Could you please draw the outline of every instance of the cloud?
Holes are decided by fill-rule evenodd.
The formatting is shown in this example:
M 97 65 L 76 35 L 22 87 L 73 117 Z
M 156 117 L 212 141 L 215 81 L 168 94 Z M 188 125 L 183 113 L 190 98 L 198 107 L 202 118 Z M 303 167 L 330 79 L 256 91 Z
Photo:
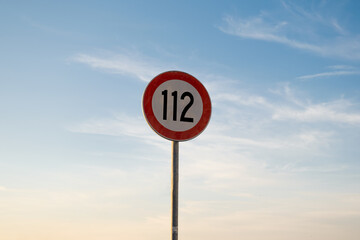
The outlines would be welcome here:
M 98 56 L 87 54 L 78 54 L 71 58 L 73 61 L 86 64 L 93 68 L 107 71 L 113 73 L 134 77 L 140 80 L 145 82 L 149 82 L 152 78 L 160 73 L 165 71 L 169 69 L 168 65 L 158 63 L 155 59 L 151 59 L 142 55 L 132 52 L 127 53 L 109 54 L 102 54 Z
M 270 185 L 285 186 L 284 177 L 279 172 L 296 175 L 306 172 L 315 173 L 323 170 L 321 162 L 316 166 L 306 163 L 307 159 L 326 158 L 336 132 L 338 123 L 355 124 L 360 123 L 359 114 L 351 111 L 352 102 L 343 100 L 313 104 L 309 99 L 297 97 L 296 89 L 292 89 L 289 84 L 277 90 L 271 90 L 268 95 L 257 95 L 252 93 L 239 91 L 231 85 L 237 81 L 208 73 L 202 75 L 211 90 L 213 109 L 213 115 L 209 125 L 204 133 L 192 141 L 181 144 L 181 150 L 183 183 L 190 193 L 198 194 L 200 198 L 206 198 L 212 191 L 226 195 L 241 196 L 245 192 L 248 197 L 254 193 L 246 188 L 253 187 L 263 188 Z M 156 155 L 170 150 L 170 145 L 163 139 L 155 134 L 146 123 L 142 116 L 133 116 L 123 113 L 106 118 L 86 120 L 67 129 L 73 132 L 87 134 L 98 134 L 112 136 L 127 137 L 146 145 L 155 146 L 152 150 Z M 75 56 L 75 61 L 84 63 L 95 68 L 138 78 L 143 81 L 147 81 L 160 72 L 159 63 L 141 54 L 114 54 L 98 57 L 93 55 L 83 54 Z M 315 45 L 307 45 L 300 41 L 295 41 L 286 36 L 286 30 L 289 23 L 284 21 L 277 24 L 266 23 L 262 16 L 241 23 L 237 33 L 244 37 L 277 42 L 312 51 L 318 51 Z M 356 70 L 339 65 L 330 67 L 338 72 Z M 319 122 L 330 124 L 334 129 L 320 129 L 314 124 Z M 343 171 L 345 167 L 334 164 L 328 172 Z M 309 123 L 307 128 L 292 128 L 299 122 Z M 235 26 L 231 30 L 235 30 L 237 22 L 229 16 L 228 21 Z M 142 158 L 152 158 L 147 155 Z
M 92 68 L 100 71 L 104 71 L 108 73 L 115 74 L 137 79 L 146 82 L 148 82 L 161 73 L 165 71 L 183 69 L 180 71 L 190 72 L 205 84 L 208 90 L 221 88 L 222 83 L 235 82 L 239 79 L 231 79 L 221 75 L 209 73 L 208 68 L 214 68 L 214 62 L 207 66 L 208 63 L 201 62 L 201 67 L 205 66 L 205 70 L 194 69 L 194 59 L 188 56 L 173 56 L 173 53 L 162 53 L 166 50 L 162 50 L 156 55 L 161 55 L 163 59 L 155 58 L 139 53 L 135 50 L 121 50 L 117 52 L 112 52 L 101 49 L 100 53 L 79 53 L 69 58 L 69 61 L 84 64 Z M 192 60 L 191 64 L 188 63 Z
M 270 24 L 265 21 L 262 16 L 254 17 L 246 20 L 240 19 L 236 19 L 230 16 L 223 18 L 227 25 L 226 27 L 220 27 L 220 30 L 228 34 L 238 36 L 243 38 L 247 38 L 266 41 L 281 43 L 296 48 L 303 49 L 315 52 L 320 52 L 323 50 L 319 46 L 291 39 L 282 34 L 283 28 L 289 23 L 285 22 L 279 22 L 274 24 Z
M 263 106 L 268 107 L 271 105 L 264 97 L 260 96 L 254 96 L 256 95 L 251 96 L 247 96 L 243 94 L 219 93 L 221 94 L 216 94 L 213 98 L 214 100 L 221 101 L 225 101 L 232 102 L 239 105 L 252 106 Z
M 250 107 L 250 111 L 255 109 L 259 112 L 257 114 L 263 118 L 267 116 L 276 121 L 289 121 L 291 120 L 301 122 L 310 122 L 314 123 L 318 122 L 335 123 L 356 124 L 360 124 L 360 113 L 351 109 L 356 104 L 347 99 L 340 99 L 332 101 L 319 103 L 311 103 L 310 99 L 304 99 L 297 97 L 293 89 L 292 89 L 287 85 L 278 90 L 272 90 L 271 92 L 280 96 L 280 100 L 276 102 L 273 99 L 272 101 L 262 96 L 250 95 L 246 93 L 221 93 L 217 94 L 213 97 L 220 105 L 223 101 L 229 110 L 227 111 L 236 111 L 230 106 Z M 243 113 L 247 109 L 240 109 Z M 306 80 L 305 76 L 302 77 Z M 306 78 L 310 78 L 310 74 L 309 76 Z M 239 112 L 239 107 L 237 107 L 237 108 Z
M 261 186 L 279 183 L 276 176 L 270 174 L 268 169 L 280 169 L 284 171 L 295 172 L 296 164 L 289 168 L 282 167 L 289 165 L 276 156 L 279 152 L 296 162 L 307 158 L 303 156 L 321 154 L 331 143 L 333 136 L 332 132 L 314 129 L 289 129 L 288 125 L 289 121 L 303 121 L 307 122 L 326 121 L 355 122 L 351 118 L 343 120 L 342 115 L 330 120 L 325 117 L 303 116 L 295 111 L 303 108 L 316 106 L 303 103 L 297 104 L 294 91 L 287 86 L 283 91 L 284 97 L 290 100 L 279 105 L 264 97 L 248 94 L 239 94 L 219 93 L 214 96 L 214 111 L 218 113 L 214 117 L 206 130 L 197 138 L 180 146 L 183 152 L 182 158 L 187 159 L 182 166 L 184 177 L 190 179 L 197 179 L 204 183 L 203 188 L 221 191 L 230 187 L 238 187 L 244 183 L 248 186 Z M 88 134 L 98 134 L 112 136 L 124 136 L 139 140 L 143 143 L 156 147 L 157 151 L 169 150 L 170 146 L 166 141 L 154 133 L 142 117 L 130 116 L 123 113 L 112 117 L 85 121 L 68 128 L 72 132 Z M 332 114 L 338 114 L 346 101 L 330 104 L 324 104 L 323 109 L 333 109 Z M 264 162 L 272 158 L 271 168 Z M 311 167 L 305 165 L 301 168 L 311 171 Z M 219 112 L 223 105 L 230 107 Z M 277 127 L 276 135 L 271 129 Z M 236 124 L 243 119 L 245 124 Z M 225 122 L 232 122 L 231 126 Z M 235 108 L 239 112 L 233 112 Z M 250 121 L 249 115 L 253 115 Z M 288 111 L 295 115 L 290 115 Z M 278 122 L 282 122 L 279 127 Z
M 303 80 L 310 79 L 321 78 L 328 77 L 339 76 L 356 75 L 360 75 L 360 71 L 334 71 L 330 72 L 325 72 L 314 74 L 301 76 L 297 78 Z
M 352 70 L 357 69 L 353 66 L 345 65 L 335 65 L 327 67 L 330 69 L 337 70 Z
M 226 132 L 216 134 L 212 133 L 205 133 L 198 142 L 188 142 L 181 146 L 182 157 L 185 161 L 182 162 L 182 173 L 186 181 L 190 181 L 201 182 L 201 185 L 192 185 L 186 186 L 190 189 L 199 188 L 203 191 L 215 191 L 224 193 L 231 189 L 231 195 L 241 194 L 250 187 L 278 186 L 283 185 L 280 175 L 274 174 L 274 172 L 295 173 L 294 169 L 297 169 L 301 164 L 309 155 L 316 156 L 320 156 L 323 150 L 333 137 L 330 133 L 318 131 L 302 131 L 290 134 L 282 134 L 279 136 L 253 136 L 250 138 L 241 138 L 241 130 L 233 128 L 231 136 Z M 315 172 L 322 168 L 314 168 L 304 163 L 303 168 L 311 169 Z M 279 153 L 286 158 L 282 159 L 277 156 Z M 290 158 L 293 165 L 288 166 Z
M 112 118 L 96 119 L 86 121 L 82 123 L 67 127 L 67 130 L 71 132 L 90 134 L 104 135 L 111 136 L 123 136 L 134 137 L 140 139 L 144 142 L 151 145 L 157 146 L 161 148 L 162 146 L 161 138 L 155 135 L 142 117 L 135 117 L 124 114 L 117 114 Z
M 306 75 L 298 77 L 297 78 L 297 79 L 304 80 L 329 77 L 341 76 L 360 75 L 360 71 L 356 68 L 352 66 L 344 65 L 333 65 L 326 68 L 333 70 L 331 71 L 323 72 L 314 74 Z
M 18 193 L 23 192 L 28 192 L 27 190 L 21 189 L 9 188 L 2 186 L 0 186 L 0 192 L 20 192 Z
M 299 93 L 287 84 L 276 91 L 272 90 L 269 95 L 258 95 L 248 92 L 238 92 L 231 87 L 223 85 L 220 89 L 214 89 L 212 100 L 214 104 L 214 114 L 206 130 L 198 138 L 180 144 L 180 163 L 182 207 L 179 209 L 184 223 L 182 231 L 196 233 L 205 220 L 207 226 L 219 226 L 223 229 L 232 224 L 247 223 L 241 231 L 247 231 L 249 236 L 259 233 L 258 218 L 262 218 L 262 224 L 269 226 L 264 230 L 270 232 L 275 229 L 280 232 L 286 225 L 289 233 L 296 231 L 297 224 L 305 222 L 313 224 L 313 215 L 332 214 L 328 209 L 311 209 L 305 204 L 312 203 L 315 197 L 300 198 L 296 191 L 315 191 L 335 175 L 342 176 L 349 168 L 346 162 L 339 163 L 332 161 L 336 146 L 334 138 L 342 137 L 336 124 L 345 120 L 337 118 L 288 116 L 282 109 L 301 112 L 316 106 L 332 110 L 332 114 L 355 114 L 350 111 L 354 103 L 344 100 L 314 104 L 307 99 L 298 96 Z M 135 154 L 137 159 L 153 159 L 161 156 L 161 166 L 145 168 L 136 162 L 130 169 L 125 169 L 123 163 L 113 167 L 100 167 L 90 168 L 99 178 L 91 177 L 91 183 L 96 182 L 105 177 L 112 187 L 100 192 L 109 199 L 111 192 L 117 192 L 117 186 L 124 195 L 111 197 L 111 205 L 106 202 L 110 209 L 116 201 L 122 203 L 122 198 L 143 199 L 153 196 L 151 208 L 160 210 L 143 213 L 149 226 L 165 225 L 166 221 L 165 215 L 167 211 L 163 203 L 168 201 L 170 182 L 170 144 L 153 132 L 142 117 L 122 113 L 113 115 L 106 118 L 92 119 L 74 125 L 67 129 L 77 133 L 125 137 L 127 141 L 138 141 L 138 145 L 147 148 L 151 147 L 151 154 L 140 150 Z M 316 122 L 332 124 L 330 129 L 316 127 Z M 307 127 L 293 127 L 298 121 L 306 122 Z M 341 217 L 333 213 L 334 219 L 341 222 Z M 285 220 L 289 218 L 300 219 L 289 223 Z M 345 221 L 353 217 L 344 215 Z M 117 163 L 126 158 L 120 156 Z M 308 224 L 303 224 L 302 228 L 307 229 Z M 322 223 L 326 222 L 326 218 L 321 218 Z M 237 231 L 235 225 L 231 232 Z M 324 176 L 319 180 L 316 175 Z M 103 157 L 101 161 L 106 161 L 107 157 Z M 318 231 L 313 227 L 312 232 Z M 223 110 L 223 106 L 230 107 Z M 137 211 L 130 206 L 130 210 Z
M 218 239 L 222 237 L 231 238 L 235 235 L 239 235 L 244 236 L 248 239 L 285 239 L 290 235 L 295 237 L 292 239 L 304 239 L 310 234 L 318 239 L 328 239 L 335 240 L 344 235 L 344 225 L 348 226 L 350 222 L 357 222 L 360 215 L 359 206 L 354 202 L 347 205 L 345 199 L 351 197 L 345 194 L 324 194 L 300 193 L 294 194 L 286 191 L 286 197 L 272 193 L 272 200 L 262 193 L 254 197 L 249 202 L 243 199 L 235 201 L 202 201 L 201 203 L 191 202 L 186 202 L 184 207 L 186 210 L 182 215 L 185 219 L 183 228 L 185 233 L 192 235 L 196 235 L 200 238 L 213 239 Z M 348 239 L 356 239 L 357 234 L 352 231 L 345 233 Z M 203 212 L 207 212 L 206 217 L 203 217 Z M 207 232 L 202 230 L 207 228 Z M 354 196 L 359 197 L 358 193 Z M 198 216 L 202 217 L 200 221 Z
M 90 120 L 76 126 L 70 127 L 68 129 L 73 132 L 96 134 L 106 135 L 113 136 L 119 136 L 123 135 L 130 136 L 136 136 L 142 138 L 147 138 L 149 135 L 149 131 L 143 119 L 128 116 L 124 114 L 119 114 L 113 119 L 106 119 Z
M 286 107 L 282 107 L 275 109 L 272 118 L 275 120 L 294 120 L 304 122 L 330 122 L 337 123 L 356 124 L 360 124 L 360 113 L 350 113 L 345 111 L 347 106 L 353 105 L 349 101 L 343 100 L 339 100 L 333 102 L 317 104 L 311 104 L 301 109 L 297 109 Z
M 356 60 L 360 59 L 360 34 L 348 34 L 340 24 L 336 18 L 326 19 L 322 17 L 320 13 L 316 12 L 309 12 L 294 5 L 284 3 L 284 9 L 292 14 L 282 17 L 287 20 L 274 20 L 274 16 L 263 13 L 257 16 L 245 19 L 227 15 L 224 19 L 224 25 L 219 28 L 222 32 L 243 38 L 274 42 L 292 47 L 293 48 L 309 51 L 323 56 L 327 56 L 341 58 Z M 325 29 L 330 29 L 331 34 L 325 35 L 321 33 Z

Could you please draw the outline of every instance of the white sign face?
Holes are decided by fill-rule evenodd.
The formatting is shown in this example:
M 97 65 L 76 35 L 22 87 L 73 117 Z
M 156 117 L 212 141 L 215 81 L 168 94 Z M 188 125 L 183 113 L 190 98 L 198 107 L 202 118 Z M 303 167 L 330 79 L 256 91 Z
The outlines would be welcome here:
M 162 125 L 168 129 L 174 131 L 185 131 L 194 127 L 199 121 L 202 115 L 203 109 L 203 103 L 200 95 L 196 88 L 184 81 L 178 80 L 170 80 L 161 84 L 154 92 L 152 100 L 152 106 L 155 117 L 160 123 Z

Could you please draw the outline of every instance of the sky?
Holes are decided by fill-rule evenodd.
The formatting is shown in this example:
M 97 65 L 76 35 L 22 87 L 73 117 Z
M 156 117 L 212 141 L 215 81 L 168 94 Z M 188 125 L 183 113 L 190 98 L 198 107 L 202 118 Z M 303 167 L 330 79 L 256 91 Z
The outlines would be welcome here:
M 205 131 L 193 140 L 180 143 L 179 232 L 179 239 L 307 240 L 358 240 L 360 236 L 360 43 L 360 1 L 292 1 L 288 0 L 220 1 L 132 1 L 35 1 L 0 1 L 0 238 L 6 240 L 138 240 L 143 239 L 156 240 L 170 238 L 171 142 L 157 135 L 148 125 L 142 113 L 142 95 L 149 81 L 162 72 L 176 70 L 187 72 L 201 81 L 208 91 L 212 102 L 212 117 Z

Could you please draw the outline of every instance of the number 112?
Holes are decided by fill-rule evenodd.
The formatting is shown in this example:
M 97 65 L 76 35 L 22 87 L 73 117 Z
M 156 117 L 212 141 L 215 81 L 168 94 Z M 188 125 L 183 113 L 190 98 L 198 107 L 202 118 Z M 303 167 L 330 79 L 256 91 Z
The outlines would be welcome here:
M 183 122 L 193 122 L 194 120 L 193 118 L 187 117 L 185 116 L 187 112 L 193 104 L 194 103 L 194 99 L 193 95 L 189 92 L 185 92 L 181 95 L 180 99 L 184 101 L 185 97 L 189 97 L 190 99 L 189 103 L 186 105 L 182 111 L 180 118 L 180 121 Z M 172 119 L 173 121 L 177 121 L 177 111 L 178 95 L 178 91 L 174 91 L 170 94 L 173 98 L 173 114 Z M 167 120 L 168 94 L 168 90 L 164 90 L 162 91 L 163 99 L 163 120 Z

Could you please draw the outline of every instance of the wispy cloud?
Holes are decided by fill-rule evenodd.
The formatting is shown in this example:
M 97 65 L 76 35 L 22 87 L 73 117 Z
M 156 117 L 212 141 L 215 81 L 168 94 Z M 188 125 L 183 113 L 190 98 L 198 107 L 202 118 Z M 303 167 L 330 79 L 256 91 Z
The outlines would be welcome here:
M 209 201 L 203 201 L 199 204 L 195 202 L 186 203 L 185 208 L 186 230 L 191 232 L 193 235 L 202 233 L 201 229 L 208 228 L 209 230 L 202 234 L 203 238 L 211 239 L 217 239 L 221 237 L 231 238 L 235 235 L 241 235 L 248 239 L 281 239 L 285 236 L 293 235 L 295 240 L 303 239 L 310 234 L 318 239 L 337 239 L 345 234 L 342 226 L 359 219 L 360 213 L 358 204 L 354 202 L 346 204 L 346 199 L 351 197 L 358 201 L 359 195 L 351 196 L 344 194 L 325 194 L 321 193 L 315 194 L 311 192 L 291 194 L 287 192 L 287 196 L 278 195 L 270 200 L 262 195 L 257 195 L 251 199 L 251 203 L 243 199 L 235 201 L 221 201 L 217 202 Z M 193 215 L 200 215 L 205 211 L 212 214 L 199 221 Z M 345 233 L 346 237 L 350 239 L 355 239 L 351 233 Z M 306 203 L 299 199 L 310 199 Z M 233 223 L 241 223 L 241 227 L 237 224 Z
M 357 67 L 346 65 L 331 65 L 333 66 L 328 66 L 329 69 L 338 70 L 355 70 L 356 68 Z
M 162 147 L 160 139 L 152 132 L 150 128 L 146 123 L 145 119 L 139 117 L 135 117 L 124 114 L 119 114 L 111 118 L 97 119 L 88 120 L 82 123 L 67 127 L 67 130 L 78 133 L 92 134 L 112 136 L 122 136 L 135 137 L 139 139 L 148 144 L 157 146 L 161 148 Z
M 310 79 L 321 78 L 328 77 L 341 76 L 356 75 L 360 75 L 360 71 L 333 71 L 331 72 L 325 72 L 314 74 L 301 76 L 297 78 L 299 79 L 304 80 Z
M 317 103 L 315 104 L 308 99 L 303 99 L 296 97 L 292 89 L 288 86 L 282 87 L 282 90 L 273 91 L 271 92 L 278 94 L 283 99 L 279 102 L 275 102 L 261 96 L 252 95 L 252 97 L 242 93 L 234 94 L 221 94 L 215 95 L 214 99 L 220 102 L 227 102 L 228 109 L 232 105 L 252 107 L 263 114 L 262 117 L 269 116 L 274 120 L 279 121 L 288 121 L 290 120 L 302 122 L 318 122 L 337 123 L 360 124 L 360 113 L 351 108 L 355 105 L 351 101 L 344 99 L 340 99 L 328 102 Z
M 220 27 L 220 30 L 228 34 L 238 36 L 243 38 L 247 38 L 266 41 L 281 43 L 296 48 L 313 51 L 314 52 L 322 52 L 322 48 L 314 44 L 299 41 L 295 39 L 288 38 L 284 33 L 284 27 L 289 24 L 285 21 L 272 24 L 268 23 L 264 20 L 262 16 L 259 16 L 248 19 L 241 19 L 230 16 L 223 18 L 227 25 L 224 27 Z
M 217 76 L 204 76 L 211 90 L 214 114 L 209 125 L 204 133 L 193 141 L 182 144 L 182 173 L 184 177 L 183 184 L 189 184 L 188 188 L 190 192 L 202 191 L 202 196 L 206 196 L 212 192 L 228 195 L 231 188 L 231 195 L 253 194 L 252 190 L 246 189 L 248 186 L 261 188 L 271 185 L 284 186 L 283 176 L 274 172 L 283 172 L 289 174 L 300 174 L 304 172 L 316 173 L 321 170 L 321 164 L 314 166 L 302 162 L 315 157 L 326 158 L 339 124 L 360 124 L 360 114 L 352 110 L 352 105 L 351 101 L 341 100 L 313 104 L 310 99 L 306 99 L 297 96 L 296 89 L 292 89 L 289 84 L 278 89 L 269 91 L 269 95 L 258 95 L 248 92 L 241 92 L 232 87 L 235 81 Z M 127 137 L 146 145 L 151 146 L 153 152 L 163 152 L 169 150 L 169 144 L 163 139 L 155 134 L 146 123 L 142 116 L 134 116 L 122 113 L 105 118 L 87 120 L 68 128 L 71 132 L 87 134 L 97 134 L 111 136 Z M 143 81 L 148 81 L 162 70 L 158 62 L 140 54 L 113 54 L 97 56 L 85 54 L 75 56 L 75 61 L 84 63 L 95 68 L 134 77 Z M 286 37 L 280 39 L 282 30 L 288 25 L 285 21 L 274 28 L 269 26 L 260 19 L 254 19 L 247 29 L 247 36 L 254 38 L 265 39 L 270 36 L 275 41 L 286 43 L 291 40 Z M 265 35 L 257 35 L 251 32 L 252 24 L 259 25 Z M 344 66 L 338 65 L 331 68 L 335 71 L 355 71 Z M 325 123 L 335 129 L 320 129 L 315 126 L 317 122 Z M 333 164 L 331 171 L 343 171 L 344 167 Z M 307 126 L 303 129 L 291 127 L 300 122 Z M 140 156 L 145 159 L 150 156 Z
M 204 179 L 211 187 L 220 188 L 230 185 L 229 181 L 244 181 L 251 182 L 255 185 L 270 184 L 271 178 L 263 179 L 258 172 L 266 171 L 262 161 L 278 151 L 296 160 L 306 153 L 316 154 L 320 153 L 322 148 L 331 144 L 334 133 L 314 128 L 289 130 L 288 124 L 295 121 L 311 123 L 323 122 L 331 124 L 336 123 L 360 124 L 360 114 L 348 111 L 352 105 L 351 101 L 341 100 L 333 102 L 318 104 L 312 104 L 305 100 L 298 100 L 293 90 L 286 86 L 279 94 L 283 94 L 284 99 L 279 104 L 262 96 L 239 94 L 219 93 L 214 96 L 214 111 L 221 115 L 221 119 L 215 116 L 205 132 L 200 136 L 201 142 L 194 141 L 185 143 L 185 157 L 191 161 L 184 163 L 184 174 L 188 177 L 195 177 Z M 142 118 L 121 114 L 105 119 L 89 120 L 73 126 L 69 130 L 73 132 L 114 136 L 125 136 L 138 139 L 144 143 L 154 146 L 162 150 L 168 147 L 160 137 L 155 134 Z M 276 127 L 278 133 L 274 134 L 270 129 Z M 232 122 L 231 127 L 224 122 Z M 238 125 L 237 121 L 245 121 Z M 224 105 L 230 108 L 222 109 Z M 256 171 L 252 177 L 251 172 Z
M 99 134 L 113 136 L 119 136 L 123 135 L 130 136 L 135 136 L 143 138 L 147 138 L 150 132 L 146 126 L 144 119 L 134 117 L 130 117 L 124 114 L 119 115 L 114 117 L 115 118 L 106 119 L 90 120 L 79 125 L 67 128 L 71 131 L 76 132 L 94 134 Z
M 276 120 L 293 120 L 305 122 L 332 122 L 339 123 L 356 124 L 360 124 L 360 113 L 349 113 L 344 111 L 344 107 L 340 104 L 343 103 L 345 106 L 350 104 L 344 100 L 342 101 L 338 101 L 330 103 L 325 103 L 319 104 L 309 105 L 302 109 L 297 110 L 293 108 L 285 107 L 281 108 L 277 108 L 273 114 L 272 118 Z
M 22 189 L 18 189 L 10 188 L 2 186 L 0 186 L 0 192 L 20 192 L 18 193 L 23 192 L 30 192 L 32 191 Z
M 354 67 L 353 66 L 341 65 L 335 65 L 333 66 L 329 66 L 328 68 L 333 70 L 331 71 L 324 72 L 313 74 L 300 76 L 296 78 L 302 80 L 307 80 L 312 79 L 329 77 L 344 76 L 356 75 L 360 75 L 360 71 Z
M 326 19 L 322 17 L 320 13 L 316 12 L 309 12 L 293 4 L 288 4 L 284 3 L 284 9 L 292 14 L 283 18 L 282 20 L 274 20 L 274 16 L 268 13 L 244 19 L 232 16 L 228 16 L 224 18 L 224 25 L 218 28 L 225 33 L 243 38 L 253 39 L 279 43 L 295 48 L 312 52 L 325 56 L 337 57 L 356 60 L 360 60 L 360 35 L 356 33 L 354 34 L 348 34 L 340 24 L 336 18 Z M 332 32 L 331 36 L 324 36 L 320 34 L 323 28 L 330 28 Z M 302 25 L 313 29 L 301 29 Z
M 129 52 L 125 53 L 119 53 L 115 54 L 111 53 L 97 55 L 87 54 L 78 54 L 71 58 L 73 61 L 81 63 L 88 65 L 93 68 L 107 71 L 113 73 L 134 77 L 145 82 L 149 82 L 153 77 L 162 72 L 169 69 L 169 65 L 160 64 L 155 59 L 151 59 L 135 52 Z

